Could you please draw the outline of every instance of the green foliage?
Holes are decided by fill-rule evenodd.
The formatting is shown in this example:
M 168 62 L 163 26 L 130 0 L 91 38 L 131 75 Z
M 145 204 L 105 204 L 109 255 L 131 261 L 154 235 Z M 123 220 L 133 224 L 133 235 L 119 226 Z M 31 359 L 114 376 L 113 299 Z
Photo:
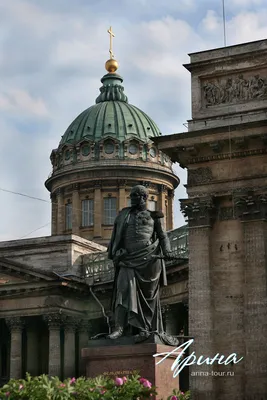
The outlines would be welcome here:
M 175 390 L 177 389 L 173 390 L 172 396 L 171 394 L 167 399 L 168 400 L 190 400 L 190 391 L 185 392 L 185 393 L 179 390 Z
M 0 399 L 17 400 L 21 399 L 28 400 L 66 400 L 70 399 L 74 400 L 125 400 L 148 399 L 150 395 L 156 393 L 150 382 L 145 379 L 138 376 L 134 376 L 130 378 L 125 377 L 113 379 L 101 376 L 93 379 L 84 378 L 82 377 L 77 379 L 73 378 L 60 381 L 58 377 L 53 377 L 49 378 L 46 374 L 36 377 L 31 377 L 28 373 L 25 380 L 16 380 L 12 379 L 0 389 Z
M 94 378 L 86 378 L 82 377 L 78 378 L 67 379 L 62 382 L 58 377 L 50 377 L 43 375 L 36 377 L 31 377 L 28 373 L 25 379 L 16 380 L 12 379 L 0 389 L 0 400 L 69 400 L 67 399 L 75 400 L 146 400 L 156 393 L 155 389 L 148 380 L 137 375 L 136 376 L 111 379 L 112 378 L 101 376 Z M 189 392 L 185 393 L 175 390 L 172 395 L 169 396 L 167 400 L 189 400 L 190 397 Z

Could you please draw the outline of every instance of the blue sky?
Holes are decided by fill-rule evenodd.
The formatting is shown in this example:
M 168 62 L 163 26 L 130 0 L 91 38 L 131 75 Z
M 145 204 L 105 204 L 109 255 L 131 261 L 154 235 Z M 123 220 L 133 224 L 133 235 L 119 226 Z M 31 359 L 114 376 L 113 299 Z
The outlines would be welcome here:
M 46 199 L 47 203 L 0 191 L 1 222 L 0 229 L 0 240 L 18 239 L 35 230 L 30 236 L 50 235 L 50 213 L 49 194 L 44 187 L 44 182 L 51 170 L 50 159 L 51 149 L 57 147 L 61 136 L 75 117 L 83 110 L 93 104 L 98 94 L 101 78 L 105 73 L 104 64 L 109 55 L 108 51 L 109 43 L 107 29 L 111 24 L 116 35 L 114 43 L 114 54 L 120 64 L 119 72 L 124 78 L 125 91 L 131 103 L 142 109 L 155 120 L 163 134 L 167 134 L 185 131 L 184 123 L 191 118 L 190 75 L 181 64 L 189 62 L 188 53 L 223 46 L 222 1 L 216 0 L 106 0 L 0 0 L 0 123 L 1 135 L 0 158 L 0 187 L 9 190 L 19 192 Z M 225 0 L 227 45 L 267 38 L 267 0 Z M 178 199 L 187 197 L 183 185 L 186 181 L 186 172 L 175 165 L 176 171 L 181 180 L 180 187 L 176 190 L 175 203 L 175 225 L 180 226 L 185 222 L 180 212 Z

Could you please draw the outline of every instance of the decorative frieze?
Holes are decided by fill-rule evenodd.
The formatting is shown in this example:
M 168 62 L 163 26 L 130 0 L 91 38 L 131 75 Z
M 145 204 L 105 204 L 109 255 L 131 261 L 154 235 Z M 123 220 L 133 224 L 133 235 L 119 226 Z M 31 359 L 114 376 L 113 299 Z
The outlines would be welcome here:
M 182 212 L 188 220 L 189 226 L 196 226 L 211 225 L 215 219 L 216 213 L 215 215 L 216 209 L 212 197 L 202 197 L 204 198 L 185 199 L 181 200 L 181 210 Z
M 267 78 L 262 76 L 256 75 L 249 77 L 244 78 L 242 74 L 237 77 L 231 77 L 225 78 L 211 82 L 206 82 L 203 84 L 203 88 L 204 106 L 214 106 L 224 104 L 233 104 L 255 100 L 263 100 L 267 98 Z
M 188 185 L 192 185 L 205 184 L 211 181 L 212 181 L 213 178 L 211 168 L 207 167 L 199 167 L 201 168 L 193 169 L 194 170 L 189 169 L 188 172 Z

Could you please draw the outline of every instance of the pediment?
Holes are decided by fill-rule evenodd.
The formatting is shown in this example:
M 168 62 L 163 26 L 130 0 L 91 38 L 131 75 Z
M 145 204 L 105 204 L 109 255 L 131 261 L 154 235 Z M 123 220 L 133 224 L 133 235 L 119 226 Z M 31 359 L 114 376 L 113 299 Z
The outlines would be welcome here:
M 46 272 L 40 272 L 34 269 L 27 265 L 18 262 L 11 259 L 4 258 L 0 258 L 0 286 L 4 285 L 13 284 L 17 284 L 30 282 L 37 281 L 50 281 L 55 279 L 50 273 Z

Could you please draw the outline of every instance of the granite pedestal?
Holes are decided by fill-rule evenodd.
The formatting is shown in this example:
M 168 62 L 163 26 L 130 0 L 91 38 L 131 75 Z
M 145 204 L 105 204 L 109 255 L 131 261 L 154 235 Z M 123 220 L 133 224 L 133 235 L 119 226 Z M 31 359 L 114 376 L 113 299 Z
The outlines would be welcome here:
M 82 349 L 82 357 L 85 361 L 86 367 L 86 376 L 91 378 L 101 375 L 105 375 L 113 378 L 138 374 L 150 381 L 152 385 L 157 387 L 157 395 L 154 399 L 158 400 L 165 399 L 169 396 L 174 388 L 179 389 L 179 376 L 173 378 L 173 374 L 171 367 L 177 355 L 177 353 L 168 357 L 164 361 L 157 365 L 161 357 L 153 357 L 154 354 L 170 352 L 175 348 L 165 345 L 156 340 L 148 340 L 142 343 L 136 344 L 129 338 L 122 338 L 117 340 L 110 340 L 106 339 L 90 341 L 88 348 Z

